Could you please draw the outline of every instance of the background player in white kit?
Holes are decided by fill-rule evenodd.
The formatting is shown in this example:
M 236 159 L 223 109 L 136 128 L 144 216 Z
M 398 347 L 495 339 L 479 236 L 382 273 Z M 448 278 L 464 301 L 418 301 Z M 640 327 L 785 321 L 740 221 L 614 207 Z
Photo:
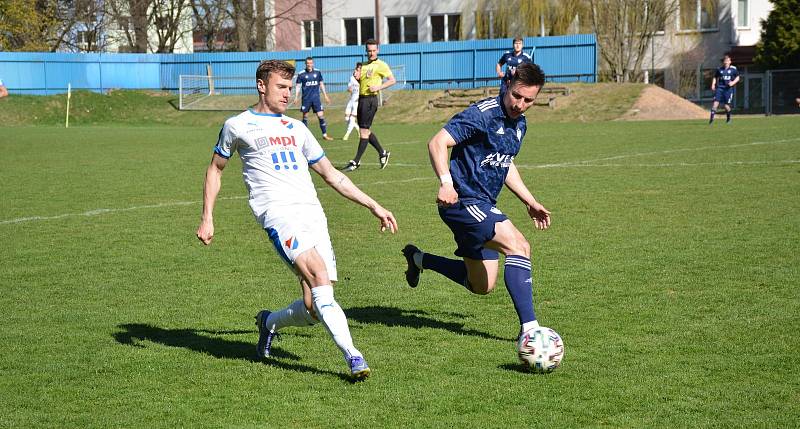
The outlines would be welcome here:
M 350 133 L 359 127 L 356 120 L 360 85 L 359 81 L 361 77 L 361 63 L 357 62 L 353 73 L 350 78 L 348 85 L 348 89 L 351 93 L 351 95 L 346 106 L 345 113 L 345 119 L 348 126 L 347 130 L 342 140 L 348 140 Z
M 360 351 L 354 346 L 344 312 L 335 300 L 332 285 L 337 279 L 335 260 L 327 228 L 327 222 L 308 170 L 312 169 L 322 177 L 328 185 L 345 197 L 368 208 L 380 221 L 380 229 L 395 232 L 398 226 L 394 216 L 353 184 L 345 175 L 334 168 L 318 142 L 301 122 L 283 115 L 289 103 L 294 67 L 284 61 L 270 60 L 260 63 L 256 73 L 256 87 L 259 94 L 258 104 L 253 108 L 227 120 L 220 133 L 205 179 L 202 217 L 196 235 L 206 245 L 210 244 L 214 235 L 213 210 L 221 185 L 222 172 L 233 152 L 238 152 L 242 162 L 243 178 L 249 193 L 249 204 L 259 224 L 264 228 L 277 251 L 299 277 L 303 296 L 280 311 L 261 310 L 255 318 L 260 333 L 256 352 L 261 359 L 269 356 L 272 340 L 279 329 L 289 326 L 309 326 L 320 320 L 346 358 L 354 380 L 364 379 L 371 372 Z

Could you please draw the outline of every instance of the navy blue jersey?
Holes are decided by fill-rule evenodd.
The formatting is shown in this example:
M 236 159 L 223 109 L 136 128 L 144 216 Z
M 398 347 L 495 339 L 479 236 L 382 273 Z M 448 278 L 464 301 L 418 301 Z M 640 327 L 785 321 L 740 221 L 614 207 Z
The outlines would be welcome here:
M 302 99 L 304 104 L 307 102 L 320 101 L 320 95 L 319 86 L 323 81 L 322 73 L 318 70 L 314 69 L 311 71 L 304 70 L 302 73 L 298 74 L 296 82 L 301 85 L 302 91 Z
M 717 87 L 722 89 L 726 89 L 730 87 L 730 82 L 737 78 L 740 75 L 736 67 L 731 65 L 727 70 L 724 66 L 718 68 L 714 76 L 717 80 Z
M 444 127 L 457 143 L 452 149 L 450 159 L 450 173 L 460 200 L 467 204 L 479 201 L 488 202 L 494 205 L 507 177 L 509 167 L 520 150 L 522 140 L 526 132 L 526 121 L 523 114 L 515 120 L 507 116 L 503 106 L 501 96 L 481 100 L 453 117 Z
M 515 70 L 518 66 L 524 63 L 533 63 L 532 58 L 528 54 L 521 51 L 519 55 L 514 55 L 512 51 L 508 51 L 499 59 L 498 63 L 501 67 L 505 65 L 506 67 L 505 75 L 504 79 L 509 79 Z

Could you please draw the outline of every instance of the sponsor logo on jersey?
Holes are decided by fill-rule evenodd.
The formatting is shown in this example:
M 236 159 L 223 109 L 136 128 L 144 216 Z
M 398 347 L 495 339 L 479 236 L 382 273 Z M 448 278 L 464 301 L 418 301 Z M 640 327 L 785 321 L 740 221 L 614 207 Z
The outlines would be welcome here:
M 290 238 L 284 242 L 285 247 L 292 250 L 297 249 L 299 244 L 297 239 L 294 237 Z
M 480 163 L 480 167 L 486 167 L 484 166 L 494 167 L 509 168 L 514 159 L 513 155 L 497 153 L 493 153 L 486 156 Z
M 505 134 L 504 129 L 502 126 L 496 131 L 496 134 L 500 135 L 504 135 Z
M 280 136 L 276 137 L 269 137 L 269 144 L 273 146 L 292 146 L 297 147 L 295 137 L 293 136 Z

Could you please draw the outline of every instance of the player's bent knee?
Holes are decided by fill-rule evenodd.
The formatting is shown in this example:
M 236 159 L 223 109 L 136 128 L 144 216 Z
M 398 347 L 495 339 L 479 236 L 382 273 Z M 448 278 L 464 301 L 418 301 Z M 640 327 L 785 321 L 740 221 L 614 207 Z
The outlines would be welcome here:
M 479 295 L 486 295 L 492 292 L 495 286 L 495 282 L 489 282 L 488 279 L 482 278 L 476 279 L 468 279 L 468 289 L 473 293 Z

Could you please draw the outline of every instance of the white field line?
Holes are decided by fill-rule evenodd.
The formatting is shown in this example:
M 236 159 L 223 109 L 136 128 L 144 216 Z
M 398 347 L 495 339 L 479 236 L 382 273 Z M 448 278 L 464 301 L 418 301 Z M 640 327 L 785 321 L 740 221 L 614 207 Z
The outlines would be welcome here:
M 46 216 L 34 216 L 4 220 L 0 220 L 0 225 L 9 224 L 14 224 L 27 222 L 55 220 L 71 217 L 89 217 L 104 214 L 150 209 L 195 205 L 203 204 L 199 199 L 198 201 L 177 201 L 148 205 L 135 206 L 123 208 L 100 208 L 78 213 L 69 213 Z M 417 177 L 403 180 L 385 181 L 379 181 L 370 183 L 356 184 L 360 187 L 419 181 L 423 180 L 428 181 L 433 179 L 429 177 Z M 247 199 L 249 196 L 234 196 L 230 197 L 219 197 L 218 200 L 232 200 Z M 326 186 L 317 188 L 317 191 L 323 191 L 333 189 Z
M 588 160 L 554 164 L 521 164 L 515 165 L 521 169 L 588 167 L 686 167 L 715 165 L 716 166 L 736 166 L 759 165 L 786 164 L 800 163 L 800 160 L 794 160 L 753 162 L 739 161 L 716 163 L 670 163 L 648 164 L 591 164 L 597 162 L 644 156 L 696 151 L 714 149 L 724 149 L 769 144 L 796 142 L 800 141 L 800 137 L 773 141 L 763 141 L 721 146 L 709 146 L 651 152 L 636 153 Z M 157 204 L 137 206 L 122 208 L 101 208 L 79 213 L 70 213 L 47 216 L 34 216 L 4 220 L 0 220 L 0 225 L 37 221 L 55 220 L 70 217 L 86 217 L 109 213 L 114 213 L 138 210 L 201 204 L 203 201 L 177 201 Z M 358 184 L 359 187 L 397 183 L 402 183 L 432 179 L 427 175 L 423 177 L 392 181 L 381 181 L 364 184 Z M 416 168 L 429 167 L 429 164 L 392 163 L 393 167 L 407 167 Z M 244 199 L 248 196 L 239 196 L 237 197 L 220 197 L 219 200 Z M 395 145 L 417 144 L 421 141 L 408 141 L 392 144 Z M 329 189 L 329 187 L 317 188 L 318 192 Z M 364 163 L 361 165 L 379 165 L 376 163 Z

